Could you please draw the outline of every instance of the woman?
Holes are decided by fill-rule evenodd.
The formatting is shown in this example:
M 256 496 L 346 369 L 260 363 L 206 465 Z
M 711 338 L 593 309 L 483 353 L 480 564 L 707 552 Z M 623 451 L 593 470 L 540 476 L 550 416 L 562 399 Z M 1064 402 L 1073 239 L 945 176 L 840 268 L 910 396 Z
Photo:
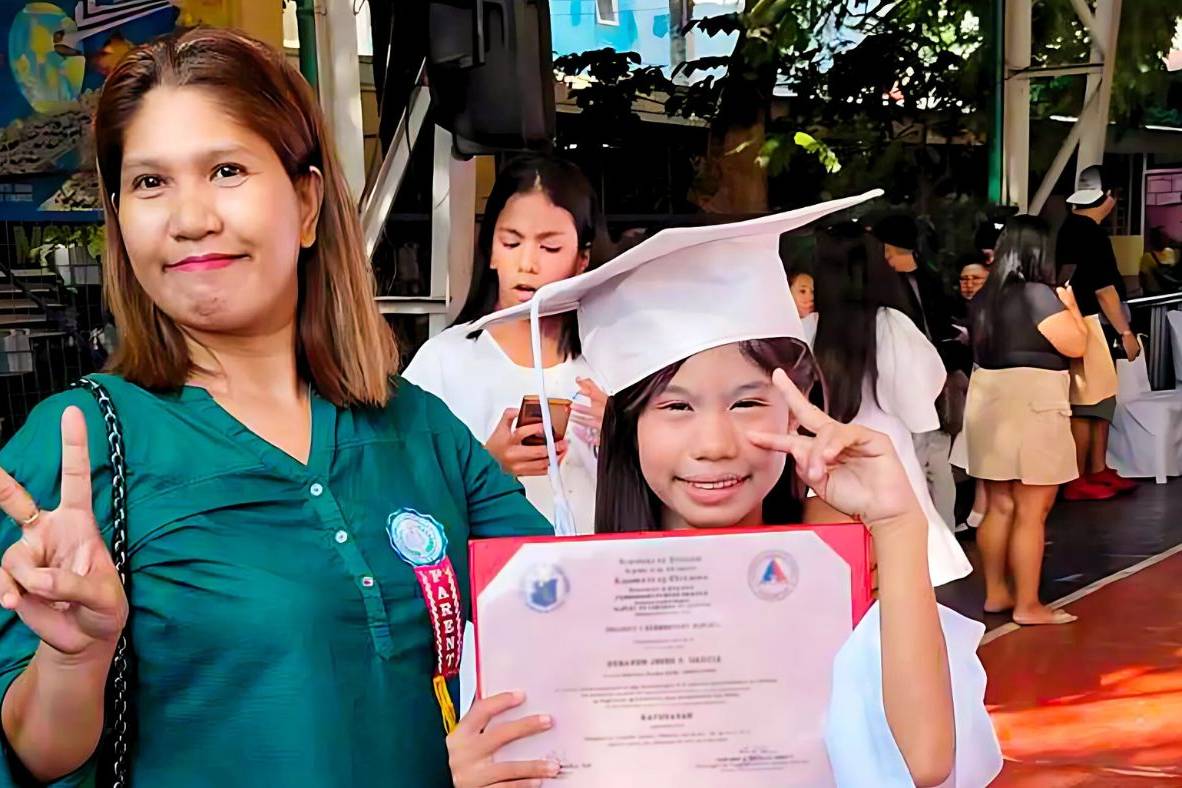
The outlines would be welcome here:
M 578 274 L 593 266 L 592 251 L 603 224 L 597 198 L 585 177 L 573 164 L 547 156 L 529 155 L 510 162 L 500 174 L 489 197 L 479 234 L 472 283 L 464 306 L 452 327 L 425 343 L 404 373 L 406 378 L 440 397 L 495 457 L 505 471 L 521 479 L 531 502 L 554 523 L 557 503 L 546 477 L 548 464 L 545 445 L 530 445 L 542 435 L 542 425 L 515 427 L 521 398 L 537 391 L 528 322 L 500 325 L 486 331 L 474 330 L 470 323 L 494 311 L 529 301 L 540 287 Z M 558 444 L 564 493 L 578 532 L 589 532 L 593 525 L 595 451 L 606 397 L 592 380 L 590 367 L 581 359 L 577 320 L 572 316 L 544 319 L 541 342 L 547 389 L 551 397 L 573 399 L 571 418 L 576 428 Z
M 434 630 L 411 561 L 418 556 L 399 528 L 410 528 L 466 589 L 469 537 L 550 531 L 513 482 L 439 401 L 404 381 L 391 384 L 397 361 L 394 341 L 374 302 L 355 206 L 330 147 L 315 95 L 281 54 L 234 31 L 194 30 L 134 49 L 109 76 L 97 106 L 95 135 L 107 220 L 106 290 L 122 339 L 103 382 L 124 418 L 131 574 L 125 593 L 104 542 L 112 527 L 112 481 L 104 423 L 91 396 L 76 390 L 42 402 L 0 456 L 0 504 L 4 508 L 0 643 L 5 749 L 0 784 L 86 779 L 103 725 L 104 686 L 125 621 L 132 649 L 130 772 L 139 786 L 227 785 L 352 786 L 386 773 L 415 786 L 450 786 L 439 704 L 432 690 L 436 659 Z
M 945 368 L 935 348 L 899 307 L 904 303 L 897 274 L 885 263 L 882 244 L 855 224 L 838 225 L 817 237 L 817 296 L 820 319 L 813 349 L 829 390 L 828 413 L 839 422 L 859 424 L 889 435 L 928 523 L 928 560 L 933 584 L 937 586 L 968 575 L 972 568 L 949 527 L 936 510 L 910 436 L 940 429 L 935 403 L 946 379 Z
M 879 603 L 862 621 L 836 657 L 825 737 L 835 781 L 839 786 L 939 785 L 955 770 L 957 786 L 983 786 L 1000 770 L 1000 754 L 983 706 L 984 674 L 974 654 L 981 626 L 937 607 L 927 567 L 928 526 L 889 438 L 862 426 L 835 422 L 805 398 L 820 375 L 803 340 L 778 257 L 778 232 L 804 223 L 799 215 L 787 214 L 734 225 L 661 234 L 597 271 L 541 292 L 542 305 L 579 303 L 585 353 L 611 392 L 604 424 L 596 519 L 597 532 L 651 531 L 859 519 L 871 529 L 880 570 Z M 535 716 L 501 724 L 493 718 L 523 703 L 521 694 L 509 693 L 479 700 L 449 739 L 456 787 L 471 788 L 557 775 L 558 765 L 545 761 L 495 762 L 495 754 L 505 743 L 572 722 Z M 641 347 L 621 348 L 620 337 L 639 333 L 655 339 Z M 853 199 L 814 207 L 813 218 L 857 202 Z M 723 292 L 732 308 L 724 315 L 712 307 Z M 743 276 L 734 277 L 733 260 L 743 259 Z M 818 497 L 803 500 L 806 484 Z
M 818 319 L 815 309 L 814 296 L 814 280 L 811 274 L 801 271 L 794 271 L 789 276 L 789 284 L 795 306 L 804 326 L 806 339 L 811 342 L 815 335 Z
M 966 443 L 969 474 L 987 485 L 987 508 L 976 539 L 983 558 L 986 587 L 985 612 L 1009 612 L 1018 624 L 1065 624 L 1076 617 L 1040 603 L 1038 595 L 1044 545 L 1045 523 L 1060 486 L 1078 477 L 1070 425 L 1068 359 L 1081 357 L 1086 349 L 1087 329 L 1069 288 L 1054 290 L 1055 274 L 1048 224 L 1036 217 L 1023 215 L 1010 219 L 1002 232 L 988 282 L 972 303 L 971 320 L 975 363 L 979 367 L 972 377 L 966 407 Z M 1014 578 L 1012 591 L 1007 581 L 1007 568 Z

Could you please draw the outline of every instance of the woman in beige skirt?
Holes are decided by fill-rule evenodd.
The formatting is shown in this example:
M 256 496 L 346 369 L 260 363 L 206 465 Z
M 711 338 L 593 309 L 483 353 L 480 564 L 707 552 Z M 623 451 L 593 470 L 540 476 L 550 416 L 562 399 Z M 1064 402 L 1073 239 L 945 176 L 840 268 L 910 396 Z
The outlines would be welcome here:
M 1034 216 L 1016 216 L 1007 223 L 996 248 L 995 261 L 985 287 L 970 304 L 970 324 L 977 371 L 972 375 L 966 407 L 965 432 L 969 476 L 986 481 L 989 504 L 977 534 L 986 580 L 985 612 L 1010 612 L 1018 624 L 1062 624 L 1076 620 L 1071 614 L 1045 606 L 1038 597 L 1047 517 L 1061 485 L 1078 477 L 1070 422 L 1068 359 L 1081 356 L 1086 346 L 1087 330 L 1069 289 L 1054 290 L 1055 267 L 1050 252 L 1048 225 Z

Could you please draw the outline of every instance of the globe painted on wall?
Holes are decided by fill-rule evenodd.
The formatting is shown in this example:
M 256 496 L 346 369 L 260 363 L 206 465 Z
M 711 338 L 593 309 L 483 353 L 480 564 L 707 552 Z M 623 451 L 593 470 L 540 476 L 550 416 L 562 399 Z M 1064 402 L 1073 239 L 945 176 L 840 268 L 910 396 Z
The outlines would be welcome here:
M 82 55 L 63 55 L 55 51 L 55 33 L 65 30 L 72 33 L 77 30 L 76 24 L 56 5 L 45 2 L 34 2 L 26 5 L 14 18 L 8 37 L 8 57 L 14 78 L 26 100 L 39 113 L 51 112 L 79 98 L 87 65 Z

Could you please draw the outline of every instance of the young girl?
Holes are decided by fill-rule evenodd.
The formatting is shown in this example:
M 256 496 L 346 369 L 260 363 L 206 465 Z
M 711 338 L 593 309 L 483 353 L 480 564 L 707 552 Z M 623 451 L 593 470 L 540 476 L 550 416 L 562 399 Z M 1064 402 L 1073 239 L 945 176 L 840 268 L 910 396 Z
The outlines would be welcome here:
M 542 425 L 515 427 L 522 396 L 536 393 L 529 325 L 523 322 L 498 325 L 486 330 L 475 329 L 472 322 L 494 311 L 528 302 L 539 288 L 593 268 L 592 251 L 603 226 L 597 197 L 585 177 L 573 164 L 547 156 L 529 155 L 510 162 L 501 172 L 490 195 L 480 230 L 472 281 L 466 302 L 452 327 L 425 343 L 404 372 L 406 378 L 441 398 L 485 446 L 507 472 L 519 478 L 531 502 L 552 521 L 556 522 L 556 499 L 547 478 L 547 447 L 530 444 L 542 434 Z M 606 397 L 591 378 L 590 369 L 580 357 L 579 331 L 573 315 L 546 320 L 541 334 L 542 362 L 550 396 L 574 400 L 569 433 L 558 445 L 564 494 L 577 531 L 589 532 L 593 526 L 595 452 Z
M 944 364 L 930 341 L 900 309 L 905 302 L 898 276 L 885 262 L 882 243 L 853 223 L 846 223 L 819 234 L 817 248 L 817 295 L 820 318 L 813 348 L 829 389 L 828 411 L 837 421 L 857 423 L 890 436 L 928 525 L 928 559 L 932 583 L 937 586 L 968 575 L 973 570 L 952 532 L 935 507 L 911 435 L 931 432 L 940 428 L 935 402 L 947 379 Z
M 850 200 L 736 225 L 664 232 L 597 271 L 542 291 L 540 311 L 579 308 L 585 355 L 611 394 L 604 423 L 596 527 L 599 532 L 670 530 L 857 519 L 870 529 L 878 559 L 878 602 L 860 623 L 835 659 L 825 740 L 838 786 L 940 785 L 952 774 L 955 786 L 984 786 L 1000 771 L 1000 753 L 983 705 L 984 673 L 974 654 L 982 626 L 937 606 L 928 573 L 928 525 L 889 437 L 860 425 L 839 423 L 808 402 L 806 391 L 819 381 L 788 291 L 778 253 L 778 233 L 857 201 Z M 455 785 L 466 788 L 556 775 L 557 765 L 545 761 L 495 762 L 496 751 L 505 744 L 565 722 L 537 716 L 500 724 L 492 719 L 523 702 L 520 694 L 503 694 L 478 701 L 449 740 Z M 626 336 L 650 337 L 647 343 L 621 343 Z M 817 497 L 804 501 L 804 487 L 813 488 Z M 744 261 L 737 277 L 733 260 Z M 729 308 L 716 309 L 724 296 Z

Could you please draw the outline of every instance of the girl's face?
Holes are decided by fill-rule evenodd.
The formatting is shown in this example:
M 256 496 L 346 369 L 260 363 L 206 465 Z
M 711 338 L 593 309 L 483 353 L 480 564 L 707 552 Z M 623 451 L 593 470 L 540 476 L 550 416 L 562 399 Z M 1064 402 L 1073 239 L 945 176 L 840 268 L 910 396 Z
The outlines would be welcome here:
M 322 194 L 321 175 L 315 170 L 293 182 L 270 143 L 232 118 L 207 89 L 156 87 L 148 93 L 125 133 L 122 170 L 119 174 L 118 223 L 134 274 L 155 305 L 182 327 L 201 332 L 249 335 L 276 331 L 294 320 L 298 296 L 297 263 L 301 246 L 313 244 Z
M 812 276 L 808 274 L 800 274 L 794 279 L 790 289 L 800 317 L 804 318 L 810 315 L 815 311 L 814 300 L 814 281 Z
M 490 266 L 498 276 L 498 310 L 529 301 L 541 286 L 582 273 L 588 265 L 589 253 L 580 249 L 577 231 L 572 215 L 566 210 L 555 205 L 542 190 L 534 190 L 511 196 L 497 219 L 492 246 Z
M 762 524 L 762 502 L 779 480 L 786 466 L 785 455 L 757 448 L 746 438 L 749 431 L 782 432 L 788 424 L 789 412 L 785 401 L 771 383 L 770 375 L 744 355 L 736 343 L 697 354 L 686 360 L 665 389 L 651 398 L 639 417 L 637 427 L 638 452 L 642 476 L 664 507 L 662 526 L 666 529 L 711 528 Z

